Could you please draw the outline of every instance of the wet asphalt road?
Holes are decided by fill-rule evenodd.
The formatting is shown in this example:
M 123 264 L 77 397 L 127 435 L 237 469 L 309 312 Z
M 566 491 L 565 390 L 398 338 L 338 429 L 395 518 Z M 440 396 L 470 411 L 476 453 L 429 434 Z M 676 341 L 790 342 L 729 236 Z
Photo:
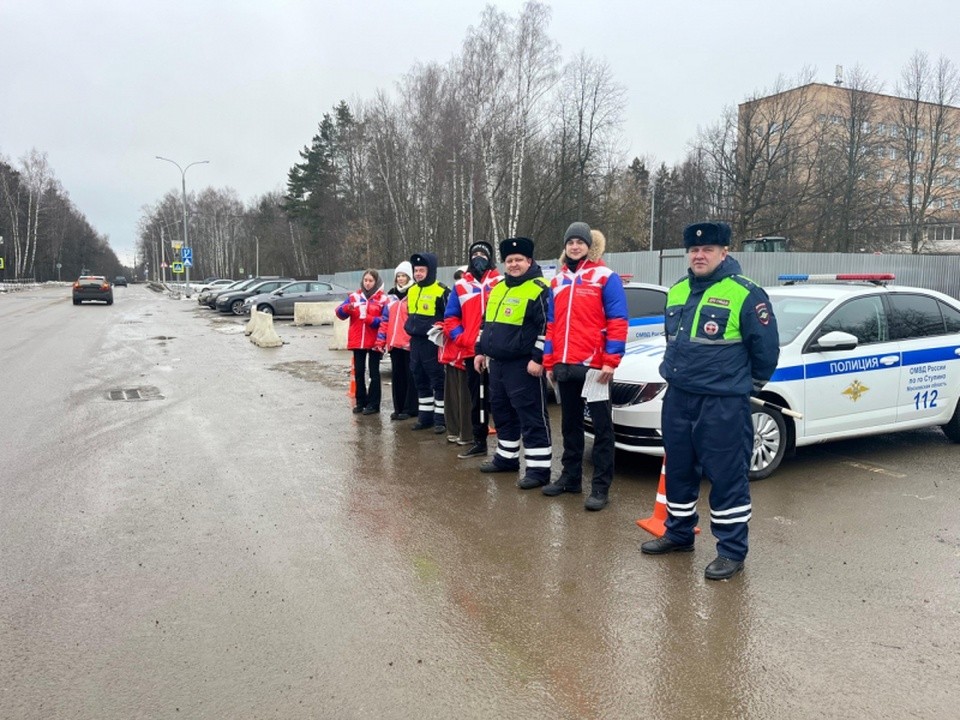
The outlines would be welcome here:
M 296 328 L 278 321 L 283 348 L 258 349 L 245 338 L 238 321 L 135 286 L 118 289 L 114 306 L 71 306 L 68 287 L 0 296 L 0 378 L 0 718 L 956 718 L 960 691 L 960 450 L 933 429 L 807 448 L 769 479 L 752 484 L 751 553 L 744 573 L 729 582 L 707 583 L 701 573 L 715 553 L 708 532 L 693 554 L 650 559 L 636 549 L 648 536 L 633 522 L 652 511 L 660 460 L 620 455 L 609 508 L 587 514 L 579 497 L 548 498 L 515 488 L 512 476 L 479 474 L 476 460 L 457 460 L 458 447 L 389 421 L 389 410 L 370 418 L 350 415 L 348 354 L 328 350 L 332 328 Z M 136 389 L 146 400 L 109 400 L 111 391 Z

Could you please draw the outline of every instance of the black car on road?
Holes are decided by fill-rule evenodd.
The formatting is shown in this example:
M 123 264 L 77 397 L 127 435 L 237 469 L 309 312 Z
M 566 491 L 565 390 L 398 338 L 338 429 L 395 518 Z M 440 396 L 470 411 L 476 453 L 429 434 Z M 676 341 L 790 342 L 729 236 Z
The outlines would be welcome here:
M 108 305 L 113 305 L 113 286 L 108 282 L 104 276 L 85 275 L 78 278 L 73 285 L 72 290 L 72 300 L 74 305 L 79 305 L 85 301 L 99 301 L 104 302 Z

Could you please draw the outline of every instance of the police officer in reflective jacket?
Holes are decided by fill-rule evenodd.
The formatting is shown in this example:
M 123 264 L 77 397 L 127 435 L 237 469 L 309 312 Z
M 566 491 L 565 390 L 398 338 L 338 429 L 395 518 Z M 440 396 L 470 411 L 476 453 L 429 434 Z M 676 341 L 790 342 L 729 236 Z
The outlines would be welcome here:
M 437 258 L 433 253 L 414 253 L 410 259 L 415 283 L 407 293 L 408 317 L 403 329 L 410 337 L 411 369 L 418 393 L 418 418 L 411 430 L 425 430 L 431 428 L 437 434 L 444 434 L 446 430 L 444 422 L 444 371 L 438 359 L 437 347 L 431 338 L 431 333 L 442 333 L 443 317 L 449 294 L 449 287 L 437 281 Z
M 710 504 L 711 531 L 717 540 L 717 557 L 705 568 L 706 579 L 725 580 L 742 570 L 748 549 L 748 523 L 751 513 L 748 472 L 754 442 L 750 396 L 758 393 L 775 371 L 779 355 L 778 329 L 766 292 L 741 274 L 740 264 L 727 253 L 732 233 L 727 223 L 705 222 L 686 226 L 683 236 L 689 263 L 687 275 L 668 292 L 665 322 L 667 345 L 659 372 L 668 383 L 662 411 L 662 428 L 666 459 L 666 502 L 668 514 L 664 537 L 641 544 L 642 553 L 655 555 L 693 550 L 700 483 L 703 475 L 711 481 Z
M 526 470 L 517 487 L 526 490 L 546 485 L 550 478 L 552 450 L 543 358 L 548 298 L 548 285 L 538 264 L 533 260 L 534 244 L 529 238 L 517 237 L 500 242 L 500 253 L 506 268 L 506 277 L 491 290 L 476 347 L 474 366 L 478 373 L 489 368 L 490 404 L 499 439 L 493 459 L 480 465 L 481 473 L 516 472 L 520 465 L 520 446 L 522 437 Z

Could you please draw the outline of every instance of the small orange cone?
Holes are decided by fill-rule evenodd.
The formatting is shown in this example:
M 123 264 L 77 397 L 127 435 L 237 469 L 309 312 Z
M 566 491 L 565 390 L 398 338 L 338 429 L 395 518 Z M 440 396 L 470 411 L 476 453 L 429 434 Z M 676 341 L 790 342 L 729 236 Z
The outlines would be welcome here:
M 665 487 L 666 475 L 666 456 L 664 456 L 653 513 L 650 517 L 636 520 L 636 524 L 640 527 L 658 538 L 663 536 L 666 532 L 665 523 L 668 513 L 667 514 Z M 699 527 L 693 529 L 697 535 L 700 532 Z
M 350 384 L 349 386 L 348 397 L 355 398 L 356 396 L 356 382 L 355 367 L 355 363 L 354 359 L 351 359 L 350 378 Z

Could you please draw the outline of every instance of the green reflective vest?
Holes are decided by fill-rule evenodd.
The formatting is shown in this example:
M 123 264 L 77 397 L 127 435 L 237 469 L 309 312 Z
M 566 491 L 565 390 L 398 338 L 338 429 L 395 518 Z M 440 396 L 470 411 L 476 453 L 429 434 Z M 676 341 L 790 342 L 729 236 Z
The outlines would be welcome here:
M 499 282 L 491 291 L 485 313 L 485 322 L 490 323 L 496 323 L 521 326 L 526 315 L 527 308 L 530 302 L 537 299 L 548 286 L 542 277 L 537 277 L 526 281 L 518 286 L 508 287 L 506 281 Z
M 729 344 L 742 342 L 740 327 L 740 316 L 742 308 L 750 293 L 749 289 L 738 282 L 731 275 L 708 287 L 697 306 L 692 320 L 682 319 L 683 327 L 674 329 L 678 334 L 681 329 L 689 336 L 692 342 Z M 673 308 L 685 306 L 691 293 L 690 280 L 686 280 L 675 285 L 669 290 L 666 303 L 668 312 Z
M 433 318 L 437 317 L 437 303 L 442 297 L 446 290 L 445 286 L 437 282 L 425 287 L 421 287 L 415 284 L 408 292 L 407 298 L 408 308 L 408 314 L 412 316 L 415 315 Z M 445 308 L 441 308 L 440 312 L 441 317 Z

